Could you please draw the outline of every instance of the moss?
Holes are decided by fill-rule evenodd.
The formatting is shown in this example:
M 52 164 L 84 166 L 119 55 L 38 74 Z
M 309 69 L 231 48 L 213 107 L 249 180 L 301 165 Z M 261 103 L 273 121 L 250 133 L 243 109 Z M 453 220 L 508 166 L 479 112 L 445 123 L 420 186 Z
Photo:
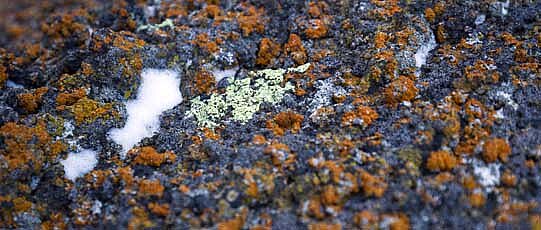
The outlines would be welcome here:
M 110 103 L 103 104 L 93 100 L 85 97 L 79 100 L 73 105 L 68 107 L 73 114 L 76 122 L 78 124 L 86 123 L 90 123 L 94 121 L 98 118 L 104 118 L 108 119 L 113 117 L 117 113 L 112 108 L 112 104 Z
M 309 67 L 310 63 L 294 68 L 273 70 L 267 69 L 249 73 L 252 78 L 236 79 L 228 79 L 229 83 L 224 94 L 212 94 L 209 99 L 202 101 L 199 96 L 191 100 L 191 108 L 188 114 L 194 116 L 197 120 L 199 126 L 202 127 L 212 128 L 218 125 L 219 121 L 223 119 L 229 110 L 232 116 L 232 120 L 241 122 L 243 124 L 247 122 L 252 118 L 253 114 L 259 110 L 261 104 L 266 103 L 275 104 L 281 101 L 285 93 L 295 87 L 289 81 L 282 87 L 281 85 L 287 72 L 295 72 L 300 73 L 305 72 Z

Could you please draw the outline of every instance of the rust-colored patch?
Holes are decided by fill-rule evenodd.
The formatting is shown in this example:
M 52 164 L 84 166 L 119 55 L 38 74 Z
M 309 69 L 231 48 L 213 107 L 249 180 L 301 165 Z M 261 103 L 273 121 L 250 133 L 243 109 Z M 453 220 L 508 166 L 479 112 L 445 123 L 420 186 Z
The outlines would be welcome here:
M 215 87 L 216 83 L 215 78 L 212 74 L 211 72 L 202 69 L 202 70 L 198 71 L 195 76 L 195 88 L 198 94 L 202 93 L 209 94 Z
M 305 47 L 303 46 L 301 38 L 296 34 L 290 34 L 288 40 L 286 44 L 284 44 L 284 53 L 289 54 L 296 64 L 302 64 L 306 63 L 307 57 L 305 49 Z
M 372 124 L 379 116 L 377 112 L 371 108 L 367 106 L 362 106 L 362 105 L 357 107 L 354 111 L 350 111 L 345 113 L 342 118 L 342 125 L 346 126 L 354 124 L 354 123 L 356 119 L 360 119 L 362 121 L 362 125 L 366 127 Z
M 48 87 L 41 87 L 36 89 L 29 93 L 17 94 L 17 99 L 19 104 L 25 111 L 29 113 L 33 113 L 37 111 L 42 102 L 42 98 L 44 94 L 48 91 Z
M 273 63 L 273 61 L 280 53 L 280 45 L 268 38 L 263 38 L 260 43 L 259 46 L 259 50 L 257 55 L 256 64 L 259 65 L 267 66 Z
M 134 160 L 134 163 L 138 164 L 151 166 L 158 167 L 162 165 L 163 163 L 168 162 L 174 162 L 176 158 L 176 155 L 171 152 L 159 153 L 152 147 L 148 146 L 145 146 L 140 149 L 138 154 Z
M 305 120 L 303 116 L 292 111 L 288 110 L 289 111 L 282 112 L 278 114 L 271 120 L 267 121 L 266 125 L 268 129 L 272 130 L 274 134 L 280 136 L 284 135 L 287 130 L 289 130 L 293 133 L 297 133 L 300 130 L 302 121 Z
M 242 30 L 244 36 L 248 36 L 252 33 L 254 32 L 263 33 L 265 26 L 265 24 L 267 20 L 263 18 L 264 13 L 265 15 L 265 10 L 262 8 L 257 9 L 253 6 L 248 6 L 246 10 L 240 15 L 236 18 L 239 24 L 240 29 Z
M 387 103 L 391 105 L 395 105 L 403 101 L 410 101 L 416 97 L 418 90 L 413 80 L 405 76 L 401 76 L 389 84 L 389 85 L 384 91 L 384 96 Z
M 148 204 L 148 207 L 153 214 L 164 217 L 168 215 L 170 211 L 169 204 L 161 204 L 153 202 L 152 202 Z
M 487 162 L 494 162 L 499 159 L 499 160 L 503 162 L 507 161 L 508 156 L 511 152 L 511 148 L 505 139 L 499 138 L 491 138 L 493 139 L 486 140 L 483 146 L 483 159 Z
M 373 196 L 378 198 L 382 197 L 388 186 L 387 183 L 385 183 L 383 179 L 377 177 L 372 175 L 367 172 L 361 172 L 360 176 L 362 183 L 361 185 L 366 196 Z
M 449 171 L 456 167 L 458 163 L 458 161 L 455 156 L 454 156 L 450 153 L 447 151 L 436 151 L 431 153 L 427 161 L 427 168 L 432 171 Z
M 307 37 L 312 39 L 316 39 L 321 38 L 327 35 L 328 29 L 327 25 L 325 24 L 323 20 L 317 19 L 311 19 L 308 24 L 308 28 L 304 31 Z
M 73 90 L 72 92 L 59 93 L 56 99 L 57 109 L 61 110 L 64 108 L 61 106 L 70 106 L 72 105 L 82 98 L 86 96 L 86 90 L 82 88 L 78 88 L 80 89 Z
M 162 186 L 159 180 L 152 180 L 144 179 L 146 180 L 142 180 L 139 184 L 139 194 L 143 196 L 156 196 L 161 198 L 163 195 L 164 189 L 165 189 L 163 185 Z

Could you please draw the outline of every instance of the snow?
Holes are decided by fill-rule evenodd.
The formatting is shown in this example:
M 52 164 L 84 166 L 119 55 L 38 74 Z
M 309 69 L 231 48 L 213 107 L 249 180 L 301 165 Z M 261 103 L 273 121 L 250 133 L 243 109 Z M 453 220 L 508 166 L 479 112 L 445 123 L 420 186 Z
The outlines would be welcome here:
M 488 192 L 492 191 L 495 187 L 500 184 L 500 170 L 501 164 L 497 163 L 493 163 L 487 164 L 480 160 L 474 159 L 472 162 L 474 173 L 476 177 L 479 184 Z
M 84 149 L 79 152 L 70 152 L 65 160 L 61 160 L 63 161 L 59 162 L 63 165 L 65 173 L 65 177 L 73 181 L 80 177 L 89 172 L 96 166 L 97 162 L 97 152 L 88 149 Z
M 437 45 L 434 34 L 433 34 L 432 30 L 428 29 L 429 31 L 429 39 L 424 45 L 423 43 L 414 55 L 415 59 L 416 67 L 417 67 L 416 76 L 419 76 L 420 72 L 420 68 L 424 65 L 425 65 L 430 51 L 434 49 Z
M 111 139 L 122 146 L 121 158 L 124 158 L 126 152 L 138 143 L 142 139 L 146 137 L 151 137 L 154 133 L 158 131 L 160 124 L 160 115 L 165 111 L 171 109 L 183 101 L 181 93 L 179 89 L 180 84 L 180 80 L 178 72 L 170 70 L 152 69 L 145 69 L 142 72 L 140 85 L 135 99 L 127 102 L 126 106 L 128 117 L 125 126 L 120 129 L 114 128 L 108 133 Z

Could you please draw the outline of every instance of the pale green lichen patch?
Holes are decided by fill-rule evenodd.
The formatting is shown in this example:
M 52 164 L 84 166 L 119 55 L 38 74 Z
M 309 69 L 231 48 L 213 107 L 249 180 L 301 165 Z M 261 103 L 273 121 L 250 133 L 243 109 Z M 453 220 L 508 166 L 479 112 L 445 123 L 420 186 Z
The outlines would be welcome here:
M 171 19 L 167 19 L 162 22 L 163 23 L 157 24 L 152 24 L 142 25 L 138 27 L 136 31 L 147 30 L 155 30 L 161 28 L 168 27 L 173 28 L 175 27 L 173 22 Z
M 291 83 L 287 82 L 282 86 L 284 75 L 289 72 L 295 72 L 300 73 L 304 72 L 309 68 L 310 64 L 308 63 L 295 68 L 272 70 L 274 69 L 266 69 L 249 73 L 250 77 L 241 79 L 228 79 L 229 83 L 224 94 L 212 94 L 208 100 L 202 100 L 199 96 L 191 100 L 191 108 L 188 112 L 188 115 L 194 116 L 197 120 L 199 126 L 211 128 L 217 126 L 221 120 L 223 120 L 230 111 L 231 120 L 247 123 L 260 108 L 261 104 L 266 103 L 275 104 L 281 101 L 285 93 L 295 88 Z

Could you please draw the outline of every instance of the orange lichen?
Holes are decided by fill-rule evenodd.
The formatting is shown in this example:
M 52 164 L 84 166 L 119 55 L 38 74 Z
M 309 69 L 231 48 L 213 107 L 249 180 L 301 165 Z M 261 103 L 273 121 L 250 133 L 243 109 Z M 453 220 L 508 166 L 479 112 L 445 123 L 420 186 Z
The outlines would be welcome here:
M 434 10 L 431 8 L 426 8 L 424 12 L 425 16 L 426 19 L 430 22 L 434 22 L 436 14 L 435 16 L 435 14 Z
M 464 74 L 467 80 L 472 83 L 477 84 L 475 85 L 482 83 L 486 84 L 493 83 L 497 83 L 500 77 L 499 73 L 495 70 L 490 69 L 490 66 L 496 64 L 491 60 L 486 61 L 480 60 L 476 60 L 474 65 L 467 66 L 464 70 Z
M 380 49 L 385 47 L 386 46 L 386 42 L 388 41 L 390 37 L 387 33 L 381 32 L 377 32 L 374 38 L 374 44 L 375 48 Z
M 133 183 L 134 180 L 131 168 L 128 166 L 124 167 L 119 167 L 117 170 L 119 176 L 121 180 L 125 183 L 126 187 L 131 187 Z
M 341 230 L 342 228 L 341 224 L 339 223 L 326 223 L 320 222 L 322 223 L 311 223 L 308 225 L 308 229 L 311 230 Z
M 449 171 L 453 169 L 457 166 L 458 162 L 458 161 L 455 156 L 454 156 L 450 153 L 447 151 L 436 151 L 431 153 L 427 161 L 427 168 L 432 171 Z
M 196 73 L 194 80 L 195 82 L 195 87 L 196 93 L 200 94 L 201 93 L 209 94 L 215 87 L 216 83 L 215 77 L 213 76 L 211 72 L 205 70 L 201 70 Z
M 146 165 L 151 166 L 158 167 L 165 162 L 174 162 L 176 158 L 176 155 L 171 152 L 159 153 L 152 147 L 148 146 L 145 146 L 140 149 L 138 154 L 134 160 L 133 162 L 137 164 Z
M 263 38 L 260 43 L 256 61 L 256 64 L 266 66 L 273 63 L 273 60 L 279 55 L 280 51 L 280 45 L 272 41 L 271 39 L 267 38 Z
M 414 81 L 409 78 L 405 76 L 401 76 L 390 83 L 388 87 L 383 92 L 385 99 L 388 104 L 395 105 L 403 101 L 410 101 L 415 98 L 418 92 L 417 88 Z
M 319 19 L 313 19 L 309 21 L 309 23 L 308 28 L 304 31 L 307 37 L 313 39 L 317 39 L 326 36 L 327 32 L 328 32 L 328 28 L 324 21 Z
M 161 184 L 159 180 L 152 180 L 144 179 L 146 180 L 142 180 L 139 184 L 139 194 L 143 196 L 153 196 L 162 197 L 165 188 Z
M 354 124 L 355 120 L 359 118 L 363 126 L 366 127 L 372 124 L 379 116 L 377 112 L 371 108 L 367 106 L 362 106 L 362 105 L 357 107 L 354 111 L 349 111 L 344 114 L 342 118 L 342 125 L 346 126 Z
M 145 44 L 144 40 L 137 39 L 136 37 L 137 36 L 132 33 L 126 31 L 122 31 L 117 34 L 115 34 L 115 37 L 113 41 L 113 46 L 117 47 L 125 51 L 131 51 L 136 48 L 140 48 L 144 46 Z
M 129 230 L 142 229 L 147 229 L 154 226 L 155 225 L 149 218 L 148 214 L 145 210 L 144 208 L 138 207 L 137 206 L 132 208 L 132 216 L 129 222 L 128 227 Z
M 371 0 L 371 3 L 377 6 L 378 8 L 373 11 L 373 13 L 380 17 L 386 18 L 387 17 L 391 17 L 395 14 L 399 12 L 401 12 L 401 8 L 398 5 L 399 0 Z
M 246 195 L 250 196 L 251 197 L 258 197 L 259 191 L 258 186 L 257 188 L 257 183 L 253 182 L 250 182 L 247 187 L 245 191 Z
M 217 51 L 218 51 L 218 45 L 215 41 L 211 41 L 209 38 L 209 35 L 205 33 L 202 33 L 197 35 L 195 40 L 194 42 L 198 47 L 206 50 L 209 52 L 213 53 Z
M 217 224 L 217 229 L 220 230 L 239 230 L 243 228 L 247 214 L 247 209 L 244 209 L 240 212 L 242 213 L 237 214 L 233 219 L 221 222 Z
M 265 137 L 261 135 L 254 135 L 252 139 L 252 143 L 257 145 L 261 145 L 266 143 L 266 141 L 267 141 Z
M 506 170 L 503 174 L 501 178 L 502 183 L 506 186 L 511 187 L 515 186 L 517 182 L 517 177 L 510 171 Z
M 12 200 L 14 211 L 16 212 L 24 212 L 30 210 L 31 206 L 32 208 L 32 203 L 26 200 L 26 198 L 22 197 L 18 197 Z
M 393 221 L 391 223 L 388 229 L 395 230 L 409 230 L 410 228 L 410 224 L 408 216 L 405 214 L 400 213 L 398 214 L 388 214 L 382 215 L 381 219 L 383 219 L 383 220 L 387 218 Z
M 503 162 L 507 161 L 507 157 L 511 152 L 511 148 L 505 139 L 499 138 L 491 138 L 493 139 L 486 140 L 483 146 L 483 159 L 487 162 L 493 162 L 497 160 L 498 159 Z
M 5 82 L 7 81 L 8 77 L 7 73 L 7 69 L 4 65 L 0 64 L 0 88 L 2 88 L 3 87 Z
M 0 153 L 7 162 L 8 168 L 11 170 L 22 167 L 29 168 L 32 164 L 35 169 L 39 169 L 43 163 L 43 157 L 53 157 L 50 154 L 50 144 L 51 138 L 45 128 L 45 124 L 41 123 L 32 128 L 11 122 L 9 122 L 0 127 L 0 137 L 2 137 L 5 145 L 5 149 L 0 149 Z
M 286 54 L 290 54 L 292 59 L 294 60 L 296 64 L 304 64 L 306 61 L 307 57 L 306 52 L 301 39 L 297 34 L 290 34 L 288 40 L 286 44 L 284 44 L 284 51 Z
M 363 229 L 375 229 L 378 224 L 379 220 L 379 216 L 371 211 L 363 210 L 363 211 L 356 213 L 353 218 L 353 221 L 355 224 Z
M 249 6 L 242 14 L 237 17 L 237 20 L 239 24 L 239 26 L 242 31 L 244 36 L 249 36 L 252 32 L 257 31 L 255 32 L 261 33 L 263 32 L 265 27 L 264 25 L 266 21 L 263 17 L 265 13 L 264 9 L 262 8 L 257 9 L 253 6 Z
M 112 110 L 112 104 L 108 103 L 102 104 L 86 97 L 79 100 L 73 105 L 68 107 L 73 114 L 77 124 L 80 124 L 84 122 L 89 123 L 94 121 L 98 118 L 105 118 L 107 119 L 111 117 L 116 114 L 116 111 Z
M 374 176 L 367 172 L 361 172 L 360 176 L 361 180 L 361 185 L 366 196 L 373 196 L 378 198 L 382 197 L 388 186 L 383 179 L 382 179 L 378 177 Z
M 337 190 L 336 187 L 335 187 L 331 185 L 328 185 L 324 187 L 324 188 L 321 195 L 321 202 L 325 205 L 337 205 L 340 200 L 340 198 Z
M 274 166 L 280 166 L 283 164 L 290 164 L 294 162 L 295 160 L 295 155 L 291 153 L 290 149 L 289 148 L 286 144 L 280 143 L 273 143 L 266 148 L 265 147 L 264 154 L 269 155 L 271 156 L 271 160 Z
M 169 204 L 161 204 L 153 202 L 152 202 L 148 204 L 148 207 L 153 214 L 164 217 L 168 215 L 170 211 Z
M 72 105 L 82 98 L 86 96 L 86 91 L 84 88 L 81 88 L 74 90 L 71 92 L 59 93 L 56 99 L 57 108 L 59 106 L 61 106 L 57 109 L 62 110 L 64 106 L 70 106 Z
M 92 67 L 89 63 L 82 63 L 81 66 L 81 73 L 87 76 L 93 75 L 94 71 Z
M 29 93 L 18 94 L 17 97 L 18 102 L 25 111 L 29 113 L 33 113 L 37 110 L 40 105 L 41 104 L 43 95 L 48 91 L 48 87 L 41 87 L 36 89 Z
M 469 195 L 469 202 L 472 207 L 474 207 L 478 208 L 484 206 L 486 199 L 483 193 L 479 192 L 475 192 Z
M 305 120 L 303 116 L 292 111 L 288 110 L 280 113 L 275 116 L 272 120 L 267 121 L 266 125 L 268 129 L 272 130 L 274 134 L 280 136 L 284 135 L 287 130 L 289 130 L 293 133 L 297 133 L 300 130 L 302 121 Z

